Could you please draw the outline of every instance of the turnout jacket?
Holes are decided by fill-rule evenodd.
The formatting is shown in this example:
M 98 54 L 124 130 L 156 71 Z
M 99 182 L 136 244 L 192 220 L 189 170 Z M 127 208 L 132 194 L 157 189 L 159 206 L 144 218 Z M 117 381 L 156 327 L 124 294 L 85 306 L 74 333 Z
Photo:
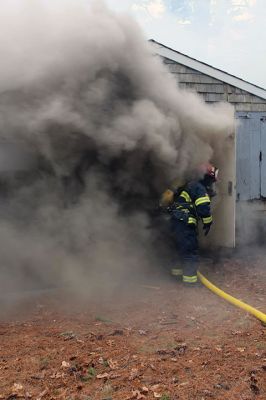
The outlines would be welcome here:
M 174 193 L 174 199 L 173 203 L 171 207 L 171 213 L 173 218 L 182 221 L 186 222 L 189 226 L 197 226 L 198 221 L 201 220 L 205 226 L 210 226 L 213 220 L 212 217 L 210 205 L 210 198 L 206 190 L 206 187 L 199 181 L 193 181 L 178 189 Z

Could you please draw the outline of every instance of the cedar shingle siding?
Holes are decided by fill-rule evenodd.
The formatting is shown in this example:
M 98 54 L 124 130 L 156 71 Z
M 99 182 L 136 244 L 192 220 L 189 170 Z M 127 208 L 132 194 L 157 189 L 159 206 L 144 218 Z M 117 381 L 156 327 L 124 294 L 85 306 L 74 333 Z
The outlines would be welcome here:
M 245 91 L 197 71 L 167 58 L 163 58 L 164 63 L 166 64 L 170 71 L 176 78 L 180 88 L 190 90 L 196 92 L 208 103 L 213 103 L 222 101 L 231 103 L 235 107 L 235 111 L 258 112 L 266 112 L 266 100 L 263 99 Z

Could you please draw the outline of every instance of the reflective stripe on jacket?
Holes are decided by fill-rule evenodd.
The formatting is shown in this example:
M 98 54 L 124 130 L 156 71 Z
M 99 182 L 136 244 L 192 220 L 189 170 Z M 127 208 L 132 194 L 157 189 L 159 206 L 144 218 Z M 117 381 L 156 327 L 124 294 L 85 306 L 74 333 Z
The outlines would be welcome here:
M 201 219 L 204 225 L 208 225 L 212 223 L 212 218 L 210 206 L 210 198 L 206 191 L 205 185 L 198 181 L 194 181 L 196 182 L 191 182 L 182 188 L 181 193 L 177 190 L 172 209 L 180 211 L 184 213 L 187 217 L 187 223 L 190 225 L 197 225 L 198 220 Z

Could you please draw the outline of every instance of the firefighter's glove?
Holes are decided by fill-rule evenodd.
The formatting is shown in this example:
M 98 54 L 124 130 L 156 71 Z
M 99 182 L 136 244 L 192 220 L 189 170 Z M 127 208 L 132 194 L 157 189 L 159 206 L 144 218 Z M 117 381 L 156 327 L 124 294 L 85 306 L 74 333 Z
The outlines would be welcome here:
M 211 226 L 211 224 L 205 224 L 203 227 L 205 237 L 206 236 L 207 236 L 210 230 Z
M 212 186 L 208 186 L 210 187 L 207 187 L 207 192 L 210 198 L 214 198 L 217 194 L 217 193 Z

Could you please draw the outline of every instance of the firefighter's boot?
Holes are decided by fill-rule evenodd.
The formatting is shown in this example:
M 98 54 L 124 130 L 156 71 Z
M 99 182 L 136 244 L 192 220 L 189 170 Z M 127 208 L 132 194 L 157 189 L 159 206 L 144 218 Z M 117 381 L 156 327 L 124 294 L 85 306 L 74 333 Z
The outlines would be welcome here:
M 197 271 L 198 264 L 197 259 L 196 257 L 191 257 L 191 259 L 189 259 L 185 260 L 184 265 L 184 269 L 182 277 L 183 284 L 188 287 L 196 287 L 201 286 L 198 280 Z
M 182 269 L 178 267 L 176 268 L 172 268 L 171 271 L 171 275 L 175 277 L 175 279 L 180 280 L 182 280 L 183 273 L 183 269 Z

